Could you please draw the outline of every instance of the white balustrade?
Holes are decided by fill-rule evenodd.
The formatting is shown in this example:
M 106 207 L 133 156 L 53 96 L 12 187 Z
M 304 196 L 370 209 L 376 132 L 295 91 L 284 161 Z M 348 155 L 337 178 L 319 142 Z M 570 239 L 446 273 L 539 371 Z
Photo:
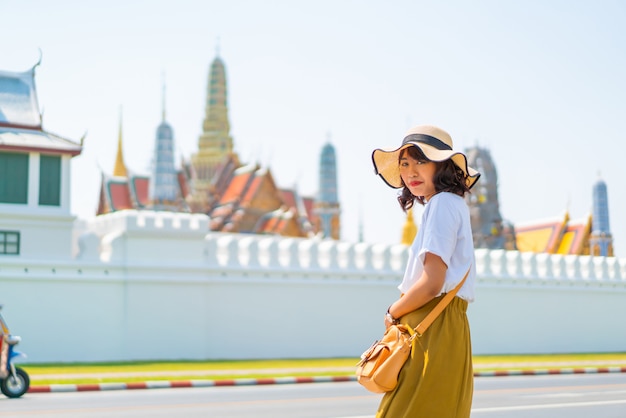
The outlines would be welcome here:
M 74 236 L 77 249 L 75 259 L 53 260 L 36 257 L 6 257 L 0 267 L 0 288 L 8 311 L 17 310 L 11 323 L 24 337 L 24 349 L 33 361 L 104 361 L 165 358 L 224 358 L 330 356 L 357 356 L 374 335 L 372 329 L 380 325 L 381 313 L 396 296 L 409 252 L 406 246 L 229 233 L 207 232 L 208 218 L 203 215 L 121 211 L 78 224 Z M 586 256 L 536 254 L 512 251 L 477 249 L 475 253 L 477 275 L 476 302 L 469 307 L 475 353 L 495 353 L 617 350 L 626 346 L 624 333 L 616 333 L 626 313 L 626 259 Z M 282 326 L 308 330 L 298 337 L 303 341 L 289 352 L 276 351 L 280 333 L 275 324 L 279 317 Z M 224 316 L 224 311 L 236 316 L 235 323 L 257 330 L 253 349 L 243 343 L 231 326 L 233 318 Z M 157 344 L 165 336 L 186 342 L 170 352 L 167 344 Z M 586 322 L 601 323 L 603 327 L 588 327 L 585 335 L 577 331 Z M 55 331 L 51 332 L 45 316 L 55 317 Z M 331 336 L 336 345 L 325 344 Z

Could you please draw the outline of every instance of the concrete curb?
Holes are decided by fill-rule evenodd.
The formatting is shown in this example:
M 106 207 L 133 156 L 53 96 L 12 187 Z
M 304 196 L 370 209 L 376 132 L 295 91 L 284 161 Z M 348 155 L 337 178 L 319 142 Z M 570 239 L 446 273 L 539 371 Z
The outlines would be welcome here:
M 550 369 L 528 370 L 491 371 L 485 372 L 478 372 L 474 373 L 474 377 L 488 377 L 511 376 L 547 375 L 572 374 L 587 374 L 610 373 L 626 373 L 626 367 L 601 367 L 599 368 L 572 368 Z
M 356 376 L 320 376 L 318 377 L 289 377 L 267 378 L 252 379 L 210 380 L 168 381 L 155 381 L 122 383 L 72 384 L 58 384 L 35 386 L 31 386 L 28 393 L 69 392 L 92 391 L 119 390 L 146 389 L 175 388 L 208 387 L 233 386 L 267 385 L 280 384 L 319 383 L 356 381 Z
M 58 384 L 31 386 L 28 393 L 72 392 L 93 391 L 127 390 L 148 389 L 213 387 L 263 385 L 313 383 L 346 382 L 357 381 L 356 376 L 351 375 L 347 376 L 290 377 L 267 378 L 251 379 L 209 380 L 165 381 L 154 381 L 123 383 L 69 384 Z M 475 372 L 473 377 L 535 376 L 544 375 L 587 374 L 614 373 L 626 373 L 626 367 L 605 367 L 601 368 L 574 368 L 552 369 L 495 371 Z

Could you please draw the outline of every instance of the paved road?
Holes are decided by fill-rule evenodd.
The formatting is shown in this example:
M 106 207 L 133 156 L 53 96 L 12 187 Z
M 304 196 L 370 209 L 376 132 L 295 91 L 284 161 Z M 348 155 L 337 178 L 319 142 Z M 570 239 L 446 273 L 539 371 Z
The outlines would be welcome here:
M 626 373 L 617 374 L 530 376 L 480 378 L 475 380 L 476 388 L 472 411 L 472 418 L 553 418 L 557 417 L 580 418 L 626 418 Z
M 372 418 L 381 396 L 368 393 L 355 382 L 255 386 L 172 389 L 28 394 L 16 401 L 0 397 L 0 417 L 87 418 L 123 417 L 136 418 L 153 418 L 177 416 L 188 418 L 202 417 L 237 418 Z M 472 418 L 552 418 L 557 417 L 580 418 L 626 418 L 626 373 L 613 374 L 537 376 L 495 377 L 477 378 Z

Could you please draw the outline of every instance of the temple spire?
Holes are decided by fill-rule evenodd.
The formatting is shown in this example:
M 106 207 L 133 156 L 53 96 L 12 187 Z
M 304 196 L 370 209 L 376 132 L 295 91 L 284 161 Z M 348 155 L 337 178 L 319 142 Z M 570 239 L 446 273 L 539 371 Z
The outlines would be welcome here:
M 613 256 L 613 238 L 610 230 L 609 215 L 608 192 L 606 184 L 600 177 L 593 186 L 593 199 L 592 222 L 592 229 L 589 241 L 591 255 L 609 257 Z
M 230 134 L 230 126 L 228 118 L 228 107 L 226 73 L 224 64 L 220 57 L 216 57 L 210 67 L 204 120 L 202 124 L 202 133 L 198 140 L 198 152 L 192 156 L 192 165 L 197 177 L 194 182 L 194 206 L 200 211 L 207 208 L 211 185 L 218 168 L 229 156 L 233 155 L 233 140 Z
M 319 230 L 324 238 L 330 238 L 338 240 L 340 237 L 340 207 L 338 198 L 337 177 L 337 169 L 335 149 L 330 142 L 330 134 L 328 134 L 328 141 L 322 149 L 319 166 L 319 191 L 313 207 L 313 212 L 317 216 L 319 223 Z
M 152 163 L 152 172 L 149 185 L 149 196 L 153 209 L 160 210 L 180 209 L 184 206 L 183 202 L 178 198 L 179 191 L 178 186 L 177 171 L 175 167 L 175 154 L 174 135 L 172 127 L 166 122 L 165 99 L 165 83 L 163 80 L 163 119 L 157 129 L 156 134 L 154 151 Z
M 403 227 L 401 243 L 407 246 L 411 245 L 417 233 L 417 227 L 414 221 L 413 212 L 413 208 L 410 208 L 406 213 L 406 221 Z
M 122 109 L 120 106 L 119 125 L 118 142 L 118 146 L 115 164 L 113 172 L 113 176 L 123 177 L 127 177 L 127 170 L 125 165 L 123 156 L 122 139 Z
M 162 78 L 162 122 L 165 122 L 166 118 L 166 89 L 165 74 L 163 71 Z

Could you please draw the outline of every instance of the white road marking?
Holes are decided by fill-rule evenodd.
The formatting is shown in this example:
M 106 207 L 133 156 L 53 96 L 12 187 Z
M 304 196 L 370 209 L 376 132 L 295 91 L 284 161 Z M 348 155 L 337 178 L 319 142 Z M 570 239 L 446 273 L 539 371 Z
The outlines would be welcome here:
M 545 409 L 568 408 L 575 407 L 596 406 L 605 405 L 626 404 L 626 399 L 624 400 L 596 401 L 590 402 L 577 402 L 565 403 L 551 404 L 529 405 L 497 407 L 477 408 L 473 408 L 471 413 L 508 411 L 531 410 Z

